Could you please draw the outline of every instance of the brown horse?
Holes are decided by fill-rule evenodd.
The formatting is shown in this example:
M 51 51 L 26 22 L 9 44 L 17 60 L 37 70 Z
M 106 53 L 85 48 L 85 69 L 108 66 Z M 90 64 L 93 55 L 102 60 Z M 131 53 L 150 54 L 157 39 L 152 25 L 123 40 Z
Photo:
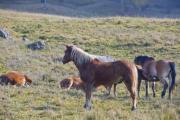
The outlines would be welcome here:
M 73 89 L 85 91 L 85 82 L 82 81 L 80 77 L 74 76 L 73 77 L 69 77 L 64 79 L 59 82 L 60 87 L 63 89 L 68 89 L 66 90 Z M 103 87 L 107 88 L 105 89 L 108 90 L 108 94 L 106 95 L 110 95 L 111 86 L 108 85 Z M 99 86 L 98 88 L 100 88 Z
M 72 76 L 74 77 L 69 77 L 64 79 L 60 81 L 60 86 L 62 89 L 66 89 L 67 87 L 68 90 L 72 88 L 79 90 L 79 89 L 84 91 L 85 90 L 85 86 L 84 82 L 79 78 L 81 77 Z
M 162 60 L 154 61 L 156 60 L 153 60 L 146 62 L 143 67 L 143 74 L 148 81 L 160 81 L 163 85 L 163 90 L 161 96 L 163 98 L 165 96 L 166 90 L 168 87 L 169 85 L 169 99 L 171 99 L 171 93 L 174 87 L 175 83 L 176 74 L 175 63 L 171 61 L 166 60 Z
M 86 109 L 90 110 L 91 108 L 91 100 L 92 92 L 93 88 L 96 88 L 101 85 L 107 86 L 107 85 L 111 86 L 115 83 L 122 81 L 124 82 L 131 95 L 133 106 L 132 105 L 132 110 L 134 110 L 136 109 L 137 99 L 137 85 L 138 83 L 137 76 L 138 78 L 137 71 L 135 64 L 132 63 L 127 61 L 122 61 L 106 62 L 102 62 L 96 59 L 92 59 L 89 55 L 88 53 L 77 47 L 72 45 L 67 45 L 66 48 L 64 56 L 62 61 L 64 65 L 65 64 L 71 61 L 73 61 L 77 68 L 78 68 L 82 81 L 85 82 L 85 87 L 86 101 L 84 107 Z
M 148 97 L 149 83 L 149 82 L 145 76 L 143 74 L 143 69 L 142 68 L 146 62 L 153 60 L 156 60 L 152 57 L 146 56 L 137 56 L 136 58 L 135 56 L 134 62 L 136 65 L 138 72 L 138 95 L 140 98 L 139 92 L 140 94 L 140 88 L 142 79 L 143 80 L 145 80 L 146 90 L 146 97 Z M 152 83 L 153 98 L 154 96 L 155 98 L 155 81 L 151 81 Z
M 11 72 L 7 72 L 7 73 L 0 76 L 0 84 L 2 85 L 6 84 L 4 85 L 8 85 L 10 83 L 12 85 L 22 86 L 29 85 L 33 82 L 32 81 L 30 78 L 23 74 L 17 71 L 9 71 Z

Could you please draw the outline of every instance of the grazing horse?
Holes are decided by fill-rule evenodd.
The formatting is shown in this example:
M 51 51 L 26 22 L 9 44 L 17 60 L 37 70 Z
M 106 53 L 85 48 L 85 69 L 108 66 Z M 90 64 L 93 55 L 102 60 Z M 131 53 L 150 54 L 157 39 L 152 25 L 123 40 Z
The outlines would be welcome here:
M 163 85 L 163 92 L 162 90 L 161 97 L 163 98 L 165 96 L 166 90 L 168 87 L 169 85 L 169 97 L 167 98 L 171 99 L 171 93 L 175 85 L 176 73 L 175 63 L 171 61 L 166 60 L 162 60 L 154 61 L 156 60 L 152 60 L 147 62 L 146 62 L 143 67 L 143 74 L 148 81 L 160 81 Z
M 85 84 L 85 91 L 86 101 L 84 107 L 86 109 L 90 110 L 91 108 L 91 100 L 92 92 L 93 88 L 96 88 L 101 85 L 108 86 L 106 85 L 112 86 L 113 84 L 118 83 L 122 81 L 124 82 L 131 95 L 133 105 L 131 110 L 135 110 L 136 109 L 137 99 L 137 85 L 138 83 L 137 76 L 138 78 L 137 71 L 135 64 L 132 63 L 127 61 L 122 61 L 106 62 L 102 62 L 95 58 L 94 60 L 88 53 L 77 47 L 72 45 L 67 45 L 66 48 L 63 59 L 62 60 L 63 64 L 69 63 L 71 61 L 74 63 L 79 71 L 80 75 L 80 77 Z
M 136 65 L 138 72 L 138 97 L 140 97 L 139 93 L 140 93 L 141 80 L 145 80 L 146 90 L 146 97 L 148 97 L 149 82 L 148 81 L 146 77 L 142 74 L 143 72 L 142 68 L 147 61 L 150 61 L 155 59 L 153 57 L 145 56 L 137 56 L 136 58 L 135 56 L 134 62 Z M 155 97 L 155 81 L 152 81 L 152 85 L 153 97 Z
M 32 81 L 30 78 L 23 74 L 17 71 L 9 71 L 11 72 L 7 72 L 7 73 L 0 76 L 0 84 L 2 85 L 6 84 L 4 85 L 8 85 L 10 83 L 12 85 L 22 86 L 29 85 L 33 82 Z

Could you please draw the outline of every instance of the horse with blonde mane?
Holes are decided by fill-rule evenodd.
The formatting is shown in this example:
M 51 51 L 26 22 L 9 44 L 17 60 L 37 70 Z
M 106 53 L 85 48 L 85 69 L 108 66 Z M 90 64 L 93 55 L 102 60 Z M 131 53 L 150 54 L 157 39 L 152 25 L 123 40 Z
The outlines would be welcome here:
M 71 61 L 73 62 L 79 71 L 80 75 L 80 77 L 85 84 L 85 92 L 86 100 L 84 106 L 84 108 L 90 110 L 92 105 L 91 104 L 91 98 L 93 89 L 96 88 L 101 85 L 105 86 L 108 85 L 113 86 L 111 85 L 116 84 L 123 81 L 129 91 L 132 99 L 132 105 L 133 103 L 131 110 L 135 110 L 136 109 L 137 99 L 137 85 L 138 83 L 137 76 L 138 78 L 137 71 L 135 64 L 128 61 L 122 60 L 111 62 L 102 62 L 97 59 L 92 57 L 91 55 L 79 48 L 73 45 L 66 45 L 66 49 L 64 53 L 64 56 L 62 60 L 63 64 L 69 63 Z

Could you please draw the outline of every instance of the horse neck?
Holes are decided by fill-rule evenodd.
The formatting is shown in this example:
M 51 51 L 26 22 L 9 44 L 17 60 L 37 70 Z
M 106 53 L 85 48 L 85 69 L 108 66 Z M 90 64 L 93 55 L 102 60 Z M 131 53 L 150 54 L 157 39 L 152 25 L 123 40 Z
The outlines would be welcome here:
M 94 59 L 94 55 L 91 55 L 87 53 L 88 54 L 83 54 L 78 51 L 76 51 L 75 54 L 72 54 L 71 58 L 72 56 L 72 61 L 73 61 L 75 65 L 79 70 L 85 67 L 85 65 L 92 61 Z
M 82 64 L 77 64 L 77 63 L 73 61 L 79 72 L 80 74 L 82 72 L 85 67 L 87 63 L 85 64 L 86 63 Z

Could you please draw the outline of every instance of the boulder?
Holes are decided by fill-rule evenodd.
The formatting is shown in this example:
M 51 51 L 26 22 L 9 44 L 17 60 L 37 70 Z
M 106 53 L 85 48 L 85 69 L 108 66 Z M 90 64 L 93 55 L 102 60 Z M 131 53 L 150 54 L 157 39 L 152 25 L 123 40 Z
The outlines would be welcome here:
M 7 39 L 9 38 L 9 33 L 1 28 L 0 29 L 0 37 Z
M 40 50 L 45 49 L 45 42 L 43 41 L 38 41 L 27 45 L 28 48 L 34 50 Z
M 30 40 L 26 37 L 24 35 L 22 38 L 22 41 L 27 42 Z

